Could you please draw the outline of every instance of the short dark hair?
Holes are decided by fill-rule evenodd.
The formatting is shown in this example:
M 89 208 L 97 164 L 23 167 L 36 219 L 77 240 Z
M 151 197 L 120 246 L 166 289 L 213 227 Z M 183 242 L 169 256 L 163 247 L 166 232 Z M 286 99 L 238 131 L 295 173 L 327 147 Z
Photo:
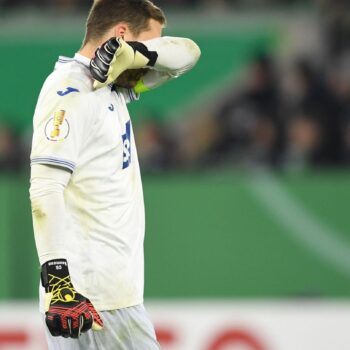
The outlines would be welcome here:
M 150 20 L 153 19 L 162 24 L 166 24 L 166 19 L 163 11 L 149 0 L 95 0 L 89 14 L 86 25 L 86 33 L 83 45 L 91 41 L 97 41 L 110 29 L 119 22 L 125 22 L 128 24 L 131 31 L 135 36 L 148 29 Z

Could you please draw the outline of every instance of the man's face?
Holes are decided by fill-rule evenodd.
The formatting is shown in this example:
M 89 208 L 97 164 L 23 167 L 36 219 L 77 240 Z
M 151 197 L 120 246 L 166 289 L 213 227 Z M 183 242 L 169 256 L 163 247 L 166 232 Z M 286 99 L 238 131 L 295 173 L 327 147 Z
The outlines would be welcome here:
M 125 41 L 145 41 L 161 37 L 163 28 L 163 25 L 156 21 L 151 18 L 149 25 L 149 30 L 141 32 L 138 36 L 134 36 L 130 31 L 126 31 L 124 38 Z M 133 88 L 137 83 L 148 71 L 148 69 L 138 69 L 134 70 L 128 70 L 122 73 L 118 78 L 116 82 L 115 82 L 117 86 L 125 88 Z

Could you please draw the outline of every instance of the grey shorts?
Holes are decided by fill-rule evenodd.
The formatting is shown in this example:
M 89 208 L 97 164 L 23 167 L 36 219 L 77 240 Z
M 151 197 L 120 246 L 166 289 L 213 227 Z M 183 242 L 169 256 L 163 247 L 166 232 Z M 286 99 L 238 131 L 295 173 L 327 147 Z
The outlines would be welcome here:
M 49 350 L 135 350 L 159 350 L 160 346 L 156 339 L 155 331 L 151 321 L 143 305 L 139 305 L 119 310 L 99 312 L 104 322 L 104 327 L 102 331 L 97 332 L 90 330 L 82 334 L 79 339 L 75 339 L 59 337 L 52 337 L 45 324 L 47 342 Z

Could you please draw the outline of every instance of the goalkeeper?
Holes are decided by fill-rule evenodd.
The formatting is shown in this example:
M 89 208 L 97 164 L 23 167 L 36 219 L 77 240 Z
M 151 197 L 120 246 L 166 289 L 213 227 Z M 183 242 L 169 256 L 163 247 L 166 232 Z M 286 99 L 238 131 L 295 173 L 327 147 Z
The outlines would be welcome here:
M 143 306 L 144 268 L 143 246 L 145 225 L 143 192 L 135 142 L 127 104 L 139 98 L 139 94 L 157 87 L 169 80 L 178 77 L 193 67 L 199 58 L 200 50 L 192 40 L 183 38 L 160 37 L 166 20 L 162 11 L 148 0 L 99 0 L 94 2 L 87 21 L 85 38 L 82 49 L 72 58 L 60 57 L 53 72 L 45 82 L 39 96 L 34 117 L 34 131 L 31 156 L 31 180 L 30 193 L 36 245 L 41 266 L 40 306 L 45 318 L 48 349 L 71 350 L 75 349 L 148 350 L 159 349 L 153 326 Z

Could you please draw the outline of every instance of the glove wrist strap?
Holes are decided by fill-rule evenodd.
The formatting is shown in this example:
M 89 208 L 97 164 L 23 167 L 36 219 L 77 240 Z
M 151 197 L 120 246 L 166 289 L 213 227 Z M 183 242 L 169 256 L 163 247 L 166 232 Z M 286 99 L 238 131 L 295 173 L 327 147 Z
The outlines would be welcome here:
M 50 282 L 53 280 L 62 280 L 69 276 L 68 263 L 66 259 L 55 259 L 47 262 L 42 265 L 41 270 L 41 281 L 44 288 L 45 288 L 46 292 L 51 292 L 52 287 L 51 289 Z

